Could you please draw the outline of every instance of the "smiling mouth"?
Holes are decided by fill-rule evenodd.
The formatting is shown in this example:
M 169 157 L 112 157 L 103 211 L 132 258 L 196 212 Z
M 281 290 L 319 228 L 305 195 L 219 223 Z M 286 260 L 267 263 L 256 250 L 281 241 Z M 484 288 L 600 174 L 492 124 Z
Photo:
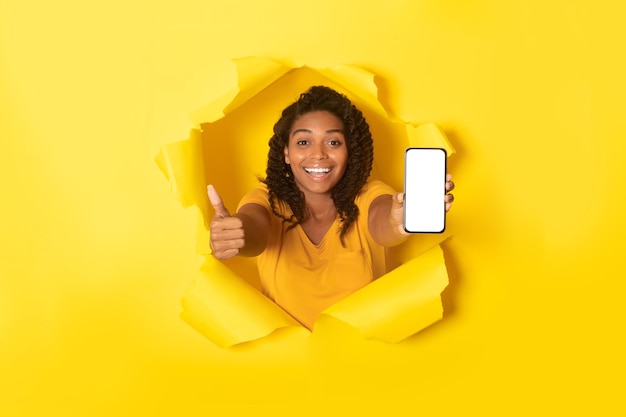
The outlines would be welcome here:
M 305 172 L 306 172 L 311 175 L 316 176 L 322 176 L 329 173 L 332 169 L 330 168 L 304 168 Z
M 332 168 L 304 168 L 304 172 L 306 172 L 310 177 L 315 178 L 320 178 L 318 179 L 324 178 L 331 170 L 332 172 Z

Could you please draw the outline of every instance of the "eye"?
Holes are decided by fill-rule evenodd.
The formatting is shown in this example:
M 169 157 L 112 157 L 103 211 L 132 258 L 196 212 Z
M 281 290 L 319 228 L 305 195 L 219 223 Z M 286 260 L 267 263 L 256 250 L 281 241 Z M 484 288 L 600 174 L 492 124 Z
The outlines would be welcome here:
M 333 140 L 329 140 L 328 143 L 331 147 L 337 147 L 342 145 L 342 141 L 337 139 L 331 139 Z
M 308 144 L 308 140 L 304 139 L 300 139 L 296 141 L 296 145 L 300 146 L 304 146 Z

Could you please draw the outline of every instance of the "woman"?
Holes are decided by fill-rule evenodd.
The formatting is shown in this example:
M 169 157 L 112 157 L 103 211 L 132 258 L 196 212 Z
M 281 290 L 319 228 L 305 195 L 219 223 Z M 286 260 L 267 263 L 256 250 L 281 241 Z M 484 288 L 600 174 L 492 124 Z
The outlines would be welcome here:
M 369 127 L 360 111 L 346 97 L 327 87 L 316 86 L 303 93 L 297 101 L 286 108 L 275 125 L 269 151 L 266 177 L 258 187 L 243 198 L 235 214 L 231 216 L 213 186 L 208 187 L 209 198 L 216 212 L 210 226 L 211 246 L 215 257 L 224 260 L 236 256 L 258 256 L 258 266 L 263 292 L 305 326 L 311 328 L 321 311 L 386 273 L 385 248 L 399 244 L 409 237 L 403 227 L 403 195 L 380 181 L 367 181 L 372 168 L 373 143 Z M 446 194 L 446 211 L 450 208 L 454 196 Z M 445 190 L 450 191 L 454 186 L 448 174 Z

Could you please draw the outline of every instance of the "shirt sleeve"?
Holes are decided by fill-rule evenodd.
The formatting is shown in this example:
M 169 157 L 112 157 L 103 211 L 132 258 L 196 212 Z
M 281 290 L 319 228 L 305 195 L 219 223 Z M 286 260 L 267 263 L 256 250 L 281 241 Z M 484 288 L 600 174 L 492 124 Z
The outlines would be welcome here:
M 372 202 L 378 197 L 382 195 L 393 195 L 396 191 L 391 187 L 382 181 L 376 180 L 375 181 L 367 182 L 364 186 L 361 192 L 357 197 L 355 202 L 359 210 L 359 215 L 358 222 L 360 223 L 362 230 L 366 231 L 368 239 L 372 242 L 374 241 L 369 232 L 369 208 Z
M 269 196 L 266 184 L 260 183 L 257 187 L 244 196 L 241 200 L 237 208 L 237 211 L 244 205 L 252 203 L 260 205 L 264 207 L 271 213 L 271 208 L 269 202 Z
M 356 202 L 358 206 L 368 210 L 370 205 L 378 196 L 387 194 L 392 196 L 396 191 L 391 187 L 382 181 L 377 180 L 366 183 L 361 192 L 357 197 Z

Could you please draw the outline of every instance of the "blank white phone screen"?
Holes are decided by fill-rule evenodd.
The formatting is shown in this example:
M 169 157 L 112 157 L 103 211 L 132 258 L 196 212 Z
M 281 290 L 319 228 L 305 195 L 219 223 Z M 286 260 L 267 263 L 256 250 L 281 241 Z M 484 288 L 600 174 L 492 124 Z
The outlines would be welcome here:
M 442 233 L 445 228 L 445 204 L 446 150 L 437 148 L 408 148 L 405 154 L 405 184 L 404 213 L 404 227 L 407 232 L 414 233 Z

